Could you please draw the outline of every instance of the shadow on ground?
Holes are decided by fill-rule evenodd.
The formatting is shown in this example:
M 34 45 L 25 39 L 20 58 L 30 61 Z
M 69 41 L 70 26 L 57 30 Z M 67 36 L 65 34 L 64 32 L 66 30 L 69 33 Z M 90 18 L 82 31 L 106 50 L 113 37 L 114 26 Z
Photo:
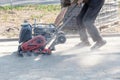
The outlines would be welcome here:
M 51 55 L 46 55 L 32 56 L 30 57 L 26 56 L 22 58 L 16 56 L 16 52 L 10 54 L 2 55 L 0 57 L 0 80 L 120 80 L 120 76 L 119 78 L 120 72 L 120 57 L 119 53 L 112 53 L 110 56 L 109 53 L 103 54 L 105 53 L 98 53 L 103 51 L 89 51 L 88 48 L 83 49 L 79 50 L 78 48 L 73 48 L 71 49 L 55 52 Z

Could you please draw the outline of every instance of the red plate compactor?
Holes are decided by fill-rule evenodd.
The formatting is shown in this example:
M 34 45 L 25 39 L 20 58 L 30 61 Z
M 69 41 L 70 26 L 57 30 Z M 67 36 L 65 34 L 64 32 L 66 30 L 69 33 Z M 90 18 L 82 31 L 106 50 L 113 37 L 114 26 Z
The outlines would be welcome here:
M 51 54 L 54 49 L 55 51 L 55 46 L 59 44 L 62 44 L 66 42 L 66 38 L 64 32 L 60 30 L 74 17 L 74 15 L 71 15 L 64 23 L 59 26 L 55 26 L 54 24 L 50 24 L 36 23 L 36 19 L 33 25 L 30 25 L 25 19 L 24 23 L 20 26 L 22 26 L 19 37 L 19 44 L 17 53 L 19 57 L 20 56 L 23 57 L 25 52 L 26 53 L 27 53 L 30 57 L 32 53 L 39 54 L 45 54 L 49 55 Z M 69 13 L 77 6 L 75 5 L 70 11 Z

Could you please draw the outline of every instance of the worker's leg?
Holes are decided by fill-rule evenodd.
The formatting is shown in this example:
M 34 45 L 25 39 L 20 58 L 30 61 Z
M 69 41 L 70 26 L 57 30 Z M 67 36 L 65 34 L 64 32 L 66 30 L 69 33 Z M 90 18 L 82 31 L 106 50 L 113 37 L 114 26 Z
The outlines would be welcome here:
M 88 41 L 88 36 L 87 35 L 86 28 L 83 23 L 83 19 L 86 12 L 88 8 L 88 6 L 89 5 L 85 4 L 82 9 L 80 13 L 77 17 L 77 23 L 79 31 L 80 36 L 80 40 L 83 41 L 81 42 Z
M 89 4 L 88 8 L 84 16 L 83 21 L 84 25 L 87 29 L 89 33 L 93 40 L 93 41 L 97 42 L 96 41 L 103 39 L 102 38 L 99 33 L 95 25 L 94 24 L 96 18 L 104 2 L 104 0 L 90 0 L 91 2 L 90 1 Z M 97 4 L 97 1 L 100 3 L 96 5 L 95 3 L 96 2 Z M 92 2 L 93 1 L 93 4 Z M 95 2 L 94 2 L 94 1 L 95 1 Z
M 98 14 L 104 3 L 104 0 L 92 0 L 89 2 L 89 6 L 87 10 L 83 19 L 83 23 L 91 37 L 92 37 L 93 41 L 97 43 L 91 48 L 96 48 L 97 47 L 98 48 L 102 46 L 106 43 L 102 38 L 99 33 L 95 25 L 94 24 L 96 18 Z
M 54 21 L 55 26 L 59 26 L 59 25 L 62 21 L 64 17 L 66 12 L 67 12 L 68 7 L 63 7 L 61 11 L 56 18 L 55 23 Z
M 77 46 L 81 48 L 86 46 L 90 46 L 90 44 L 88 40 L 87 31 L 86 33 L 86 28 L 83 23 L 83 19 L 86 12 L 88 8 L 88 6 L 89 5 L 85 4 L 82 9 L 80 13 L 77 17 L 77 23 L 79 31 L 80 37 L 81 42 L 80 43 L 75 46 Z

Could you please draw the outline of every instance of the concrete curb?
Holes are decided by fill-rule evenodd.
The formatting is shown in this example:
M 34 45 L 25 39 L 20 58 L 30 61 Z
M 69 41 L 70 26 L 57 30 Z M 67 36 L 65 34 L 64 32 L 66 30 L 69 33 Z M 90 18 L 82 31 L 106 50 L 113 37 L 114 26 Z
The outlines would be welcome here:
M 107 33 L 103 33 L 105 34 L 100 34 L 104 37 L 119 37 L 120 35 L 120 33 L 111 33 L 113 34 Z M 68 39 L 69 38 L 78 38 L 80 36 L 77 34 L 69 34 L 71 35 L 66 35 Z
M 18 41 L 18 38 L 11 38 L 9 39 L 0 39 L 0 42 L 4 42 L 13 41 Z
M 59 4 L 61 2 L 57 1 L 13 1 L 12 6 L 16 6 L 29 4 L 46 4 L 44 5 L 49 4 Z M 12 4 L 9 2 L 5 2 L 7 3 L 0 3 L 0 6 L 7 6 Z
M 120 33 L 113 33 L 111 34 L 105 33 L 101 35 L 104 37 L 120 37 Z M 19 38 L 11 38 L 9 39 L 5 38 L 7 39 L 3 38 L 5 39 L 0 39 L 0 42 L 4 42 L 13 41 L 18 41 Z M 69 38 L 79 38 L 79 35 L 77 34 L 70 34 L 68 35 L 67 33 L 66 37 Z

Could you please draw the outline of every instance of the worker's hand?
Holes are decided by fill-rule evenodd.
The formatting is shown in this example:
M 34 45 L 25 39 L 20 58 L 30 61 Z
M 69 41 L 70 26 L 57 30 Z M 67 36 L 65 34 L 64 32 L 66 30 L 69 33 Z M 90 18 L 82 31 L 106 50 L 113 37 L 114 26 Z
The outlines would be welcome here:
M 77 2 L 80 7 L 80 4 L 84 1 L 82 0 L 78 0 L 78 2 Z

